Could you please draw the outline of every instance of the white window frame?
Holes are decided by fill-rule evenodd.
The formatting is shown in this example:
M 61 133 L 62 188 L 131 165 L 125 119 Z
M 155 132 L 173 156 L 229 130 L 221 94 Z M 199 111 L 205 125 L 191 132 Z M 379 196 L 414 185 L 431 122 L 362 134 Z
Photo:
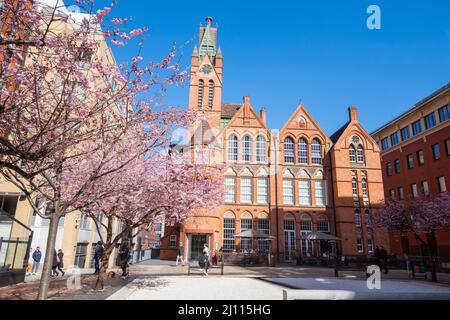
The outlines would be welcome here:
M 267 177 L 258 177 L 257 180 L 257 203 L 260 204 L 268 204 L 269 197 L 268 193 L 269 189 L 269 181 Z
M 224 219 L 223 230 L 223 239 L 222 244 L 223 252 L 228 253 L 232 252 L 234 251 L 236 247 L 234 235 L 235 235 L 236 225 L 236 219 L 234 218 L 229 218 L 225 217 Z
M 245 204 L 252 204 L 253 202 L 253 177 L 243 176 L 242 178 L 241 176 L 240 191 L 240 203 Z
M 323 158 L 322 145 L 318 139 L 314 139 L 311 144 L 312 164 L 315 165 L 322 165 L 323 163 Z M 319 157 L 320 154 L 320 159 Z
M 289 137 L 287 137 L 284 141 L 284 162 L 287 164 L 294 164 L 295 162 L 295 143 L 293 139 Z
M 236 203 L 236 177 L 232 176 L 225 176 L 225 203 L 232 203 L 230 204 Z M 231 184 L 230 182 L 232 181 L 233 183 Z
M 301 164 L 308 164 L 309 162 L 309 146 L 307 140 L 303 138 L 302 137 L 299 141 L 298 146 L 298 162 Z
M 295 199 L 294 183 L 294 179 L 286 178 L 284 178 L 283 181 L 283 204 L 288 205 L 294 205 L 295 203 Z
M 314 181 L 315 185 L 315 194 L 316 206 L 319 207 L 325 207 L 327 204 L 326 182 L 326 180 L 316 180 Z
M 258 136 L 256 144 L 256 162 L 263 163 L 267 162 L 267 154 L 266 156 L 267 151 L 266 140 L 264 136 Z
M 300 206 L 311 206 L 311 180 L 301 179 L 298 181 L 299 185 L 299 202 Z
M 242 143 L 242 161 L 245 162 L 252 162 L 253 158 L 253 142 L 251 136 L 247 135 L 245 136 L 244 137 Z
M 170 248 L 176 248 L 177 246 L 177 236 L 175 235 L 170 235 L 169 244 Z
M 238 159 L 239 142 L 238 137 L 235 135 L 231 135 L 228 141 L 228 161 L 231 162 L 237 162 L 239 158 Z

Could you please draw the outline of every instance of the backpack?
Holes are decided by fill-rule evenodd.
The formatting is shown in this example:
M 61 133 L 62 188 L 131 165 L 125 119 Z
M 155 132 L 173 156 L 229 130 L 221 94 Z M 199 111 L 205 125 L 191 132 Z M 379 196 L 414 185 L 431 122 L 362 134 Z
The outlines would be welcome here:
M 207 257 L 205 255 L 201 254 L 199 257 L 199 263 L 200 267 L 204 267 L 206 265 L 207 261 Z

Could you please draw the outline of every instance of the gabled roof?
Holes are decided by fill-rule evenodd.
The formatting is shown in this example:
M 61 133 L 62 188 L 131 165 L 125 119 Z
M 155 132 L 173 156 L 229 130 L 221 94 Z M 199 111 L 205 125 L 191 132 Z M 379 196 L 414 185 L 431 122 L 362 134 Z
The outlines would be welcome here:
M 240 109 L 242 106 L 242 104 L 234 103 L 225 103 L 223 104 L 222 105 L 222 118 L 231 119 L 233 118 Z
M 327 134 L 325 133 L 321 127 L 312 116 L 307 109 L 302 103 L 300 103 L 290 117 L 283 127 L 280 131 L 281 132 L 282 132 L 286 131 L 288 127 L 294 120 L 297 117 L 302 113 L 306 116 L 327 141 L 329 142 L 329 138 Z
M 346 130 L 347 128 L 350 124 L 350 122 L 348 122 L 345 124 L 338 130 L 330 136 L 331 141 L 335 144 Z

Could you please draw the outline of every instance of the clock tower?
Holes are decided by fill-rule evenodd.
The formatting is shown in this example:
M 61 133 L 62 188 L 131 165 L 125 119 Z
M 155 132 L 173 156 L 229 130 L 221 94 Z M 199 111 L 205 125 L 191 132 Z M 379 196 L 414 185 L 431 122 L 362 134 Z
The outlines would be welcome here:
M 206 26 L 200 24 L 199 33 L 199 46 L 194 48 L 191 60 L 190 88 L 189 97 L 189 109 L 197 112 L 204 116 L 189 132 L 196 144 L 206 144 L 212 142 L 219 132 L 220 128 L 221 113 L 223 61 L 221 49 L 217 47 L 217 25 L 212 27 L 212 17 L 206 17 Z

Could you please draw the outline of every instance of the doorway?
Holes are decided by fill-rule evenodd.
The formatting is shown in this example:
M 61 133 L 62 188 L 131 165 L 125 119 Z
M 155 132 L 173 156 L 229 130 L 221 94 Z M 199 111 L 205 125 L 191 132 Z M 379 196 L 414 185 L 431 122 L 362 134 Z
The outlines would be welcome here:
M 192 234 L 188 236 L 189 242 L 189 246 L 188 257 L 189 261 L 198 261 L 198 257 L 202 254 L 205 242 L 209 244 L 210 236 L 206 234 Z

